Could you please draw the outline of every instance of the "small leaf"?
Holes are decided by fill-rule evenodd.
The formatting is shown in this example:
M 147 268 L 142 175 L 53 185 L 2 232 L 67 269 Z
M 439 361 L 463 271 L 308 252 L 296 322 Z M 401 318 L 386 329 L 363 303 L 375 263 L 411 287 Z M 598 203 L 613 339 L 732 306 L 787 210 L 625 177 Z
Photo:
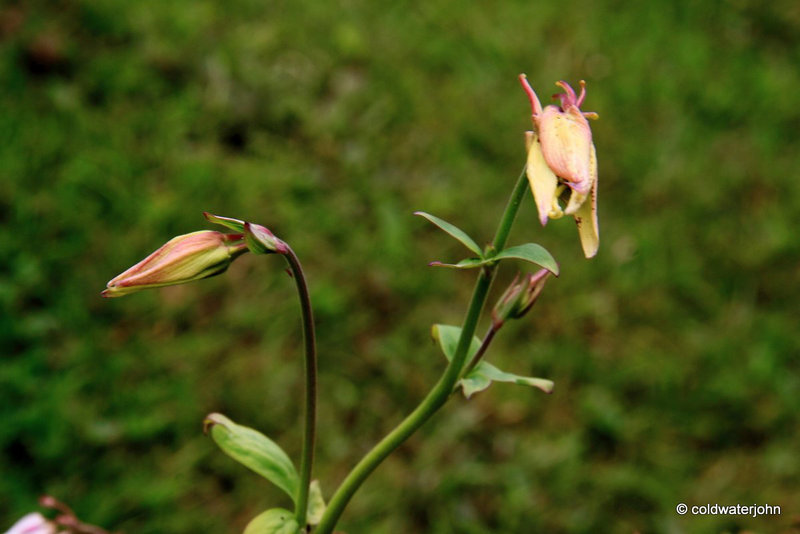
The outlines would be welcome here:
M 468 374 L 468 375 L 461 379 L 460 384 L 463 394 L 468 400 L 474 393 L 482 391 L 488 388 L 493 381 L 484 374 L 476 373 L 476 368 L 480 366 L 480 364 Z
M 457 240 L 479 257 L 483 256 L 482 250 L 473 239 L 462 230 L 448 222 L 425 212 L 418 211 L 414 214 L 423 217 L 442 230 Z
M 468 258 L 463 260 L 462 260 L 455 264 L 449 264 L 437 261 L 431 262 L 428 266 L 441 267 L 460 269 L 468 269 L 480 267 L 490 262 L 484 259 L 476 258 Z
M 219 216 L 206 212 L 202 213 L 208 221 L 212 223 L 220 225 L 233 230 L 238 233 L 244 233 L 244 221 L 227 217 Z
M 502 371 L 493 365 L 485 361 L 481 361 L 468 375 L 461 380 L 462 388 L 465 396 L 468 398 L 474 393 L 485 390 L 493 382 L 504 382 L 535 387 L 547 393 L 552 393 L 555 384 L 549 380 L 540 378 L 520 376 Z
M 533 377 L 526 377 L 504 372 L 486 361 L 480 361 L 472 371 L 458 382 L 466 398 L 470 398 L 474 393 L 482 391 L 489 387 L 493 381 L 512 383 L 536 387 L 547 393 L 551 393 L 554 386 L 552 381 L 545 379 Z M 455 354 L 462 329 L 455 326 L 436 324 L 432 328 L 432 336 L 437 341 L 448 361 L 452 360 L 453 355 Z M 479 349 L 482 341 L 474 336 L 467 355 L 467 362 Z
M 237 461 L 267 479 L 288 494 L 295 501 L 299 486 L 299 477 L 292 462 L 283 450 L 274 442 L 256 430 L 236 424 L 225 416 L 217 413 L 211 413 L 204 422 L 207 431 L 210 426 L 211 436 L 224 452 Z
M 462 329 L 459 327 L 449 325 L 435 324 L 432 328 L 432 336 L 438 343 L 448 361 L 451 361 L 456 351 L 459 341 Z M 473 336 L 468 352 L 466 361 L 479 350 L 481 343 L 479 337 Z
M 317 525 L 321 520 L 326 508 L 326 505 L 323 498 L 319 482 L 318 480 L 313 480 L 310 485 L 309 498 L 307 517 L 307 523 L 311 525 Z
M 510 259 L 519 259 L 533 263 L 552 272 L 555 276 L 559 276 L 559 266 L 551 254 L 543 247 L 537 244 L 531 243 L 520 245 L 507 248 L 495 255 L 491 260 Z
M 537 244 L 530 243 L 507 248 L 493 256 L 488 257 L 472 258 L 464 259 L 454 264 L 449 264 L 437 261 L 429 263 L 430 266 L 443 267 L 459 269 L 467 269 L 476 268 L 491 264 L 503 259 L 518 259 L 536 264 L 558 276 L 559 272 L 559 267 L 557 263 L 550 253 L 543 247 Z
M 297 534 L 301 531 L 292 513 L 287 510 L 278 508 L 265 511 L 254 518 L 246 527 L 243 534 Z

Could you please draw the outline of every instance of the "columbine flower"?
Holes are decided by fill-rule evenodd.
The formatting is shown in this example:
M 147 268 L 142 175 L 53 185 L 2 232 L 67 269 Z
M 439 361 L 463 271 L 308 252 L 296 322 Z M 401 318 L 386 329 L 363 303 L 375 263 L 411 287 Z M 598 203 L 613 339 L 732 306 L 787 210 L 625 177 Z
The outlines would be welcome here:
M 26 515 L 14 524 L 5 534 L 56 534 L 56 528 L 54 524 L 46 520 L 44 516 L 38 512 L 34 512 Z
M 550 105 L 543 109 L 538 98 L 522 73 L 520 80 L 530 100 L 535 131 L 526 133 L 526 147 L 528 151 L 527 174 L 536 203 L 542 225 L 546 224 L 549 218 L 557 219 L 566 214 L 575 217 L 585 257 L 590 258 L 596 254 L 599 244 L 599 233 L 596 209 L 597 191 L 597 160 L 591 132 L 587 119 L 596 119 L 598 114 L 579 110 L 586 94 L 584 81 L 580 81 L 581 91 L 579 97 L 566 82 L 560 81 L 555 84 L 565 92 L 554 96 L 560 100 L 560 106 Z M 558 198 L 568 189 L 570 190 L 566 207 L 562 210 Z
M 199 231 L 173 238 L 146 258 L 108 282 L 107 289 L 102 292 L 103 297 L 119 297 L 143 289 L 180 284 L 213 276 L 224 272 L 235 258 L 247 251 L 247 245 L 243 242 L 244 236 L 240 234 L 225 234 L 214 231 Z
M 528 273 L 520 281 L 518 273 L 497 302 L 492 312 L 492 319 L 495 329 L 499 329 L 507 319 L 521 318 L 530 310 L 542 291 L 550 271 L 542 269 L 534 273 Z

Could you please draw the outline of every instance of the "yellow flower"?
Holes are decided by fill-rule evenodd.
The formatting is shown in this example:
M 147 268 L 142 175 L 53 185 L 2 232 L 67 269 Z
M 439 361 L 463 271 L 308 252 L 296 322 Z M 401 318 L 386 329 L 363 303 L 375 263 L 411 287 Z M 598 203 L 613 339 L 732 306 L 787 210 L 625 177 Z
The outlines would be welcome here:
M 556 219 L 566 214 L 575 217 L 584 254 L 588 259 L 596 255 L 599 244 L 599 230 L 596 207 L 597 199 L 597 160 L 591 132 L 587 119 L 596 119 L 598 114 L 591 112 L 581 112 L 580 107 L 585 97 L 585 82 L 581 81 L 581 92 L 579 97 L 566 82 L 561 81 L 556 84 L 565 92 L 554 96 L 560 100 L 560 106 L 550 105 L 543 108 L 523 73 L 520 80 L 530 100 L 535 131 L 526 133 L 526 146 L 528 154 L 526 171 L 542 225 L 546 224 L 549 218 Z M 558 199 L 569 189 L 569 195 L 566 208 L 562 209 Z

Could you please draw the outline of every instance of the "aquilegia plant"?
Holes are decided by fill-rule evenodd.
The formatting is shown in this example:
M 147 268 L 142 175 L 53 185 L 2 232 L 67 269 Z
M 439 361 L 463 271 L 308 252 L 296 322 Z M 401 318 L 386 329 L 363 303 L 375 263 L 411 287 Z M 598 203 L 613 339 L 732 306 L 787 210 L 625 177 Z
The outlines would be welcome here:
M 284 255 L 297 288 L 301 308 L 305 354 L 304 434 L 299 470 L 279 445 L 255 429 L 240 425 L 220 413 L 209 414 L 204 421 L 206 431 L 226 454 L 276 485 L 292 499 L 293 510 L 274 508 L 261 513 L 246 526 L 245 534 L 331 533 L 351 498 L 374 469 L 460 390 L 467 398 L 498 381 L 531 386 L 550 393 L 554 384 L 548 379 L 520 376 L 503 371 L 484 360 L 491 343 L 506 321 L 524 316 L 538 299 L 550 274 L 559 275 L 559 266 L 548 251 L 534 242 L 507 247 L 508 236 L 527 189 L 531 189 L 542 225 L 565 214 L 575 217 L 584 254 L 589 259 L 597 253 L 599 242 L 597 214 L 597 160 L 589 123 L 597 114 L 580 110 L 586 94 L 584 81 L 579 95 L 563 80 L 556 84 L 564 92 L 555 96 L 560 104 L 543 107 L 524 75 L 519 78 L 532 106 L 533 131 L 526 132 L 527 163 L 516 182 L 492 242 L 483 249 L 461 229 L 426 212 L 415 212 L 464 245 L 471 255 L 455 263 L 431 262 L 434 266 L 477 270 L 477 280 L 462 326 L 434 324 L 432 334 L 449 363 L 436 384 L 418 406 L 365 455 L 349 472 L 326 504 L 317 481 L 312 480 L 317 396 L 317 360 L 312 306 L 302 265 L 290 246 L 263 226 L 242 220 L 204 213 L 208 220 L 227 229 L 227 233 L 206 230 L 175 237 L 140 262 L 108 282 L 104 297 L 120 297 L 144 289 L 186 283 L 224 273 L 235 259 L 245 253 Z M 497 270 L 503 260 L 520 260 L 539 267 L 535 272 L 518 274 L 492 309 L 490 328 L 482 339 L 474 335 Z M 9 533 L 36 532 L 99 532 L 73 518 L 49 521 L 38 513 L 24 517 Z

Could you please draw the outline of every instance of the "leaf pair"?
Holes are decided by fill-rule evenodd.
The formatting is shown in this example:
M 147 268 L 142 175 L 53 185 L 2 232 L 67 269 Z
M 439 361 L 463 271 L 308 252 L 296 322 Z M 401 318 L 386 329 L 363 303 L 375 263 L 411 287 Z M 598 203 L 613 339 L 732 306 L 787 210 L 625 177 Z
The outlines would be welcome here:
M 431 262 L 430 266 L 436 266 L 463 269 L 477 268 L 486 265 L 492 264 L 503 259 L 517 259 L 532 263 L 548 270 L 558 277 L 560 267 L 550 253 L 543 247 L 537 244 L 529 243 L 507 248 L 495 254 L 484 253 L 474 240 L 462 230 L 442 219 L 419 210 L 415 215 L 421 216 L 457 240 L 478 256 L 474 258 L 466 258 L 454 264 L 450 264 L 437 261 Z
M 504 382 L 535 387 L 547 393 L 553 392 L 554 383 L 546 379 L 522 376 L 502 371 L 495 366 L 485 361 L 481 361 L 464 377 L 458 383 L 465 397 L 470 398 L 474 393 L 482 391 L 488 388 L 492 382 Z M 449 362 L 454 357 L 458 344 L 462 329 L 458 327 L 449 325 L 435 324 L 432 328 L 432 335 L 439 345 Z M 468 351 L 466 362 L 479 350 L 481 343 L 479 337 L 473 336 Z
M 251 428 L 237 424 L 222 414 L 212 413 L 204 421 L 205 428 L 217 444 L 226 454 L 274 484 L 288 495 L 295 504 L 299 492 L 300 478 L 290 458 L 276 443 L 261 433 Z M 276 508 L 262 513 L 250 522 L 245 530 L 245 534 L 296 534 L 300 528 L 293 514 L 287 510 Z M 310 486 L 307 522 L 312 525 L 318 524 L 325 509 L 325 505 L 318 481 L 313 481 Z

